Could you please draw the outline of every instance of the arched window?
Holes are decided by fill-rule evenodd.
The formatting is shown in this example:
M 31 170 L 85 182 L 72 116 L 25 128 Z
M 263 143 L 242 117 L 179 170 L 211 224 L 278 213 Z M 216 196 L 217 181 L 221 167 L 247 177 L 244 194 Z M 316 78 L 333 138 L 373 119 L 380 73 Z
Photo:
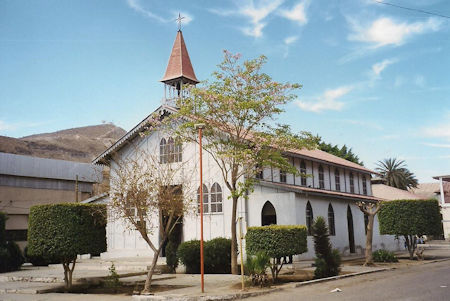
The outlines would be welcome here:
M 267 201 L 264 205 L 261 214 L 261 225 L 264 226 L 275 224 L 277 224 L 276 211 L 274 207 L 271 202 Z
M 312 231 L 313 219 L 313 211 L 310 203 L 308 200 L 306 207 L 306 225 L 307 227 L 308 235 L 312 235 Z
M 324 171 L 322 165 L 319 165 L 319 188 L 323 189 L 325 188 Z
M 366 195 L 367 195 L 367 180 L 365 176 L 363 176 L 362 181 L 363 194 Z
M 339 169 L 336 168 L 334 173 L 335 175 L 335 188 L 338 192 L 339 191 L 341 190 L 340 181 L 340 173 Z
M 214 212 L 222 212 L 222 191 L 221 187 L 218 183 L 214 183 L 211 188 L 211 202 L 210 204 L 211 210 L 209 211 Z
M 160 163 L 167 163 L 168 161 L 168 157 L 167 146 L 165 138 L 162 138 L 160 142 Z
M 170 163 L 175 162 L 174 149 L 175 151 L 175 143 L 173 138 L 171 137 L 170 136 L 167 142 L 168 156 L 168 158 Z
M 329 233 L 331 236 L 335 236 L 336 235 L 335 228 L 335 220 L 334 211 L 332 206 L 331 203 L 330 203 L 328 207 L 328 217 Z
M 355 192 L 354 185 L 354 177 L 352 172 L 351 171 L 349 175 L 350 187 L 350 192 L 353 193 Z
M 302 160 L 300 164 L 301 181 L 301 185 L 304 186 L 306 186 L 307 183 L 306 178 L 306 165 L 304 161 Z
M 209 201 L 208 198 L 208 189 L 206 185 L 204 183 L 203 186 L 203 213 L 208 213 L 208 205 Z M 197 191 L 197 201 L 199 206 L 198 207 L 198 211 L 200 214 L 200 186 Z

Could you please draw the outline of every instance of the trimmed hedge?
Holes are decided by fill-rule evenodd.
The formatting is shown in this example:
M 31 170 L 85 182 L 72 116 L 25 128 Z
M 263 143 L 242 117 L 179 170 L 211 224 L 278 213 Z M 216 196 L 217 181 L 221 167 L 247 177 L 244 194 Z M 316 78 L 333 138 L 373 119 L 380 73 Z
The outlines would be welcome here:
M 246 250 L 249 255 L 256 255 L 259 251 L 263 251 L 272 258 L 279 258 L 303 253 L 307 251 L 307 230 L 306 226 L 300 225 L 269 225 L 271 226 L 253 227 L 249 227 L 246 236 Z
M 205 273 L 212 273 L 217 274 L 230 273 L 231 269 L 231 240 L 226 238 L 219 238 L 221 237 L 204 242 L 204 267 Z M 184 264 L 186 268 L 186 273 L 191 274 L 196 274 L 200 273 L 200 240 L 191 240 L 180 244 L 177 251 L 177 257 L 179 258 L 180 262 Z
M 40 205 L 30 208 L 28 232 L 28 246 L 27 255 L 33 257 L 42 257 L 45 261 L 52 262 L 56 261 L 61 262 L 75 259 L 78 254 L 97 254 L 106 251 L 106 209 L 105 205 L 70 203 L 62 204 Z
M 406 200 L 384 201 L 382 207 L 378 215 L 380 230 L 380 234 L 403 235 L 438 235 L 442 233 L 442 228 L 440 210 L 439 205 L 437 200 L 432 199 L 430 200 Z

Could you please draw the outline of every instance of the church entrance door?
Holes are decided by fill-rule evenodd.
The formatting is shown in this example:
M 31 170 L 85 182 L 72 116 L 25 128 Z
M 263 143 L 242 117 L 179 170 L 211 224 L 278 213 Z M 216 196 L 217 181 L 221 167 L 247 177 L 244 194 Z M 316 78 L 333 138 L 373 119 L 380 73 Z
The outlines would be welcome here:
M 347 209 L 347 219 L 348 229 L 349 245 L 350 253 L 355 253 L 354 231 L 353 222 L 353 218 L 350 206 L 348 206 Z

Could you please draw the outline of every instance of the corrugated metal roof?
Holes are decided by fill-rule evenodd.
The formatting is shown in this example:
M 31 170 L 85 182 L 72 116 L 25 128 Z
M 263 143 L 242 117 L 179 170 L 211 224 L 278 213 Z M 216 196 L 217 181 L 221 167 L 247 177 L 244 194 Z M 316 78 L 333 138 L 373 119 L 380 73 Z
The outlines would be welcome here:
M 420 196 L 409 191 L 400 189 L 386 185 L 382 184 L 372 184 L 372 191 L 374 196 L 380 198 L 382 198 L 388 200 L 392 200 L 413 199 L 422 199 L 424 198 Z
M 5 153 L 0 153 L 0 174 L 28 177 L 69 180 L 75 180 L 77 175 L 80 182 L 102 182 L 102 167 L 93 165 L 88 163 L 83 163 L 71 161 L 51 159 L 20 155 Z

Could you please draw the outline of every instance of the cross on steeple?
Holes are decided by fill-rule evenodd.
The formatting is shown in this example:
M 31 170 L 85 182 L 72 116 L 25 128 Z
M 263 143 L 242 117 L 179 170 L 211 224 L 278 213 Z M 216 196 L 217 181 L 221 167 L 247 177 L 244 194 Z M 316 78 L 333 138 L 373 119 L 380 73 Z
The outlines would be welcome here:
M 182 19 L 186 19 L 185 18 L 184 16 L 183 18 L 179 12 L 178 18 L 176 20 L 178 24 L 178 31 L 181 31 L 181 25 Z

